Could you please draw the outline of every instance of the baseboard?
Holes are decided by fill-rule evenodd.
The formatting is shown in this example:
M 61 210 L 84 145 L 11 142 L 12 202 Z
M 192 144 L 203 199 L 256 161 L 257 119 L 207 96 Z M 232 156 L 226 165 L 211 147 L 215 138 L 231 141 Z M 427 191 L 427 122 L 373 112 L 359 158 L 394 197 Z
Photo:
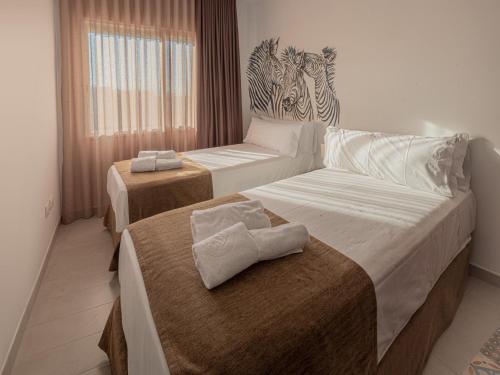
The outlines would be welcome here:
M 500 275 L 492 271 L 486 269 L 482 267 L 471 263 L 469 266 L 469 274 L 495 286 L 500 287 Z
M 31 292 L 30 296 L 16 330 L 14 337 L 11 342 L 10 348 L 7 354 L 6 359 L 0 372 L 1 375 L 10 375 L 14 365 L 16 357 L 22 338 L 24 332 L 37 295 L 40 287 L 42 277 L 45 272 L 50 253 L 51 253 L 56 232 L 59 226 L 59 223 L 53 232 L 43 260 Z

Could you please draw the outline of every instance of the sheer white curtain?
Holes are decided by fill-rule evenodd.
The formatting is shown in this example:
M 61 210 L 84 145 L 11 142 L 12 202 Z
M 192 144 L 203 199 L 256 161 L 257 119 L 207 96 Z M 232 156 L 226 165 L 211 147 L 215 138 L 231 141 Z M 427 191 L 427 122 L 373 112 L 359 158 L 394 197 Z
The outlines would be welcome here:
M 194 149 L 196 142 L 196 51 L 195 0 L 61 0 L 61 86 L 63 129 L 63 222 L 70 222 L 77 218 L 103 214 L 108 203 L 106 188 L 106 174 L 113 161 L 133 158 L 140 149 L 174 149 L 180 151 Z
M 178 130 L 187 129 L 195 129 L 194 87 L 193 83 L 194 69 L 194 42 L 171 37 L 168 32 L 151 29 L 128 29 L 123 25 L 103 25 L 96 22 L 88 22 L 89 75 L 90 93 L 90 130 L 92 135 L 98 136 L 150 131 L 163 132 L 170 128 Z

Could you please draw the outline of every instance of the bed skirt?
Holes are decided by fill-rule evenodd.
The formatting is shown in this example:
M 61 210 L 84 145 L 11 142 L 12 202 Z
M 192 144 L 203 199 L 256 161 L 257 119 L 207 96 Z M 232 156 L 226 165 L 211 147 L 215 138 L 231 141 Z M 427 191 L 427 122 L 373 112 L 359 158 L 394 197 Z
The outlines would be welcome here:
M 119 248 L 121 236 L 121 231 L 119 234 L 116 230 L 116 218 L 115 213 L 113 208 L 110 204 L 106 211 L 103 221 L 104 226 L 107 228 L 110 233 L 112 238 L 112 242 L 114 250 L 113 257 L 110 263 L 109 271 L 113 272 L 118 270 L 118 266 Z
M 428 358 L 436 341 L 452 322 L 463 296 L 468 275 L 471 248 L 469 244 L 454 260 L 441 276 L 436 284 L 429 294 L 424 304 L 413 316 L 406 326 L 393 343 L 379 364 L 377 375 L 414 375 L 421 374 L 425 367 Z
M 409 322 L 393 343 L 378 366 L 377 375 L 417 375 L 422 373 L 428 358 L 436 341 L 451 323 L 462 299 L 468 274 L 469 257 L 471 249 L 469 245 L 459 254 L 441 276 L 436 284 L 429 294 L 425 303 L 413 316 Z M 119 297 L 114 304 L 98 346 L 109 356 L 111 369 L 114 375 L 127 375 L 127 346 L 122 327 L 120 303 Z

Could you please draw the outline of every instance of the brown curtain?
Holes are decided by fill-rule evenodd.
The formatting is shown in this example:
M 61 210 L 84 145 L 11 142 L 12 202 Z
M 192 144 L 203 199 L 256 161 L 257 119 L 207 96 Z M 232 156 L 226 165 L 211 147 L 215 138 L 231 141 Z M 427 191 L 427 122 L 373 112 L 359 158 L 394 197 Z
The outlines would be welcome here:
M 113 161 L 132 158 L 142 149 L 174 149 L 180 151 L 196 148 L 196 35 L 195 0 L 60 0 L 61 48 L 61 107 L 63 127 L 63 222 L 68 223 L 78 218 L 102 215 L 108 203 L 106 188 L 106 174 Z
M 236 0 L 196 0 L 196 25 L 198 64 L 197 144 L 197 148 L 202 148 L 241 143 L 243 134 L 239 51 Z

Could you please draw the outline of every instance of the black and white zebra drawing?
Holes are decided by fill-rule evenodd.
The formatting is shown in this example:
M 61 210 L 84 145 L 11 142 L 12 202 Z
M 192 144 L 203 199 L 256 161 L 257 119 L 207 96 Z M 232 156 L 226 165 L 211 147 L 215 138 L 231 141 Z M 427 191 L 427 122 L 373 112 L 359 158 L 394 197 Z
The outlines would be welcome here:
M 251 111 L 264 113 L 269 116 L 279 118 L 283 118 L 282 97 L 282 90 L 281 83 L 283 79 L 283 67 L 280 61 L 276 55 L 278 50 L 279 38 L 275 40 L 273 39 L 266 40 L 256 47 L 251 55 L 246 73 L 249 81 L 249 87 L 250 107 Z
M 284 49 L 279 59 L 277 55 L 279 40 L 273 38 L 262 42 L 251 54 L 247 72 L 249 83 L 250 107 L 251 111 L 276 118 L 287 118 L 299 121 L 316 119 L 333 126 L 339 123 L 340 109 L 340 103 L 334 87 L 336 50 L 326 46 L 320 54 L 299 51 L 294 47 L 288 47 Z M 307 75 L 314 83 L 314 100 L 310 97 L 308 85 L 305 79 Z
M 304 63 L 303 68 L 305 73 L 314 80 L 317 115 L 318 119 L 330 125 L 333 124 L 334 126 L 339 122 L 340 108 L 339 101 L 336 96 L 334 85 L 336 50 L 328 47 L 322 49 L 322 55 L 311 53 L 304 53 Z
M 282 105 L 288 117 L 298 121 L 312 120 L 314 117 L 309 90 L 304 79 L 304 53 L 298 53 L 294 47 L 287 47 L 282 54 L 282 60 L 284 68 L 283 79 L 281 84 L 283 93 Z

